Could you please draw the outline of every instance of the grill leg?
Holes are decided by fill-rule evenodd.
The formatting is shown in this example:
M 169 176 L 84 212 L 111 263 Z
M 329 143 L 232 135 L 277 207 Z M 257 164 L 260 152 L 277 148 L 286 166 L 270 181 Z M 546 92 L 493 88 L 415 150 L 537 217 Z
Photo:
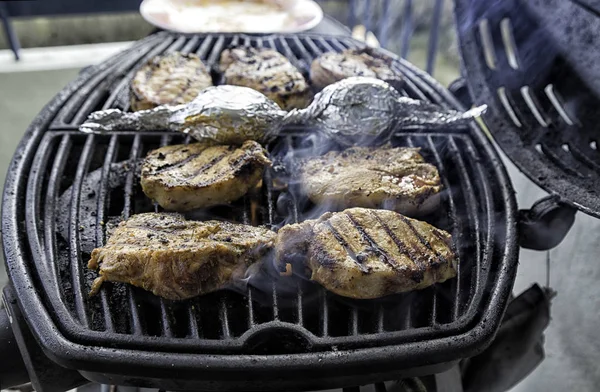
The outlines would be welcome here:
M 6 5 L 0 2 L 0 18 L 2 21 L 6 36 L 9 42 L 10 47 L 14 54 L 17 61 L 20 59 L 19 52 L 20 48 L 20 44 L 17 36 L 12 27 L 11 21 L 10 21 L 7 9 L 6 10 Z
M 12 286 L 6 286 L 3 291 L 3 300 L 7 309 L 12 317 L 11 323 L 14 336 L 27 371 L 35 390 L 39 392 L 56 392 L 68 390 L 82 385 L 88 383 L 77 371 L 61 367 L 49 359 L 44 353 L 29 328 L 20 310 L 16 300 L 16 295 Z

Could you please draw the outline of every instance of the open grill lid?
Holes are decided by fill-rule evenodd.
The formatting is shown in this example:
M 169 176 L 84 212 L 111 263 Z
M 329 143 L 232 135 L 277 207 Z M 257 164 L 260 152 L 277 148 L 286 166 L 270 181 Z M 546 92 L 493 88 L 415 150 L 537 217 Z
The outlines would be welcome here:
M 361 384 L 445 369 L 452 362 L 482 350 L 495 334 L 512 288 L 517 266 L 516 205 L 508 176 L 493 148 L 477 126 L 441 132 L 400 132 L 393 138 L 396 145 L 421 147 L 424 157 L 439 168 L 445 187 L 441 209 L 425 219 L 452 234 L 460 262 L 457 278 L 421 291 L 397 295 L 375 301 L 354 301 L 338 297 L 309 282 L 300 282 L 285 294 L 279 284 L 265 284 L 243 295 L 223 291 L 175 304 L 125 284 L 106 284 L 97 297 L 86 296 L 96 272 L 86 269 L 90 246 L 101 246 L 105 241 L 107 223 L 113 218 L 155 209 L 142 192 L 133 170 L 120 171 L 157 146 L 190 141 L 180 134 L 120 132 L 109 135 L 88 135 L 77 132 L 78 125 L 94 110 L 113 107 L 128 108 L 127 89 L 136 67 L 155 55 L 176 50 L 196 53 L 212 67 L 225 47 L 231 44 L 274 47 L 306 73 L 312 60 L 323 52 L 361 45 L 352 39 L 303 36 L 181 35 L 158 33 L 138 42 L 131 49 L 87 70 L 56 96 L 32 123 L 9 168 L 3 203 L 3 231 L 6 260 L 20 309 L 48 357 L 62 366 L 79 370 L 89 379 L 107 383 L 147 385 L 168 389 L 245 390 L 307 389 Z M 272 186 L 274 171 L 266 171 L 260 198 L 247 197 L 227 208 L 215 209 L 214 214 L 226 219 L 264 224 L 276 228 L 289 215 L 302 219 L 305 212 L 299 200 L 278 203 L 283 195 Z M 395 59 L 394 67 L 405 75 L 403 94 L 450 107 L 460 108 L 452 96 L 431 78 L 403 60 Z M 299 139 L 292 129 L 268 148 L 294 148 Z M 251 204 L 258 203 L 258 211 L 252 212 Z
M 486 103 L 489 107 L 483 118 L 495 140 L 506 154 L 531 180 L 563 202 L 595 217 L 600 217 L 600 153 L 598 149 L 600 114 L 597 109 L 600 104 L 600 77 L 596 53 L 600 31 L 600 20 L 592 5 L 585 1 L 457 0 L 455 9 L 465 80 L 475 104 Z

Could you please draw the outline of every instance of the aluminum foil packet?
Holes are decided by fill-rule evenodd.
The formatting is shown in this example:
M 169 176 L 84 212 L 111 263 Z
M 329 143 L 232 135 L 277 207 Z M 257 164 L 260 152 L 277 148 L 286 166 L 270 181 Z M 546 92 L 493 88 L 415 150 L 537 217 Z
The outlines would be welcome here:
M 387 82 L 378 79 L 366 77 L 351 77 L 325 87 L 314 99 L 309 108 L 291 111 L 284 121 L 288 123 L 305 123 L 314 125 L 321 131 L 341 144 L 348 146 L 358 144 L 382 144 L 388 141 L 395 129 L 420 128 L 436 129 L 466 125 L 474 118 L 481 115 L 488 107 L 484 105 L 465 112 L 447 109 L 439 105 L 413 99 L 403 96 Z
M 276 137 L 283 123 L 283 119 L 287 113 L 274 102 L 261 93 L 249 88 L 237 86 L 223 85 L 205 88 L 191 103 L 173 106 L 162 105 L 152 109 L 129 113 L 114 109 L 105 110 L 92 113 L 79 129 L 83 132 L 92 133 L 109 133 L 113 131 L 170 131 L 181 132 L 201 141 L 217 144 L 241 144 L 247 140 L 254 140 L 261 143 L 266 143 Z
M 224 85 L 211 87 L 204 90 L 191 103 L 175 106 L 164 106 L 132 113 L 126 113 L 116 109 L 111 109 L 92 113 L 80 128 L 82 132 L 101 133 L 123 130 L 146 131 L 162 131 L 169 130 L 188 134 L 198 140 L 218 144 L 240 144 L 247 140 L 254 140 L 261 143 L 266 143 L 275 138 L 285 124 L 307 124 L 343 145 L 386 143 L 395 130 L 405 128 L 442 128 L 466 124 L 486 110 L 486 105 L 464 112 L 447 109 L 437 105 L 404 97 L 388 83 L 379 79 L 363 77 L 353 77 L 335 83 L 324 88 L 307 108 L 285 112 L 274 102 L 261 93 L 246 87 Z

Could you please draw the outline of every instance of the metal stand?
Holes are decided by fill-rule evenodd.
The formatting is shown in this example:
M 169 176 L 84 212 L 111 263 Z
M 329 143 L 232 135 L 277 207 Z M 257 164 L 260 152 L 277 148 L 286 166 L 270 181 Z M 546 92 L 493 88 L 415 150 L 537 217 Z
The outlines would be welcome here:
M 0 2 L 0 19 L 2 22 L 7 39 L 17 61 L 20 59 L 19 52 L 20 48 L 20 44 L 17 36 L 12 26 L 5 3 Z

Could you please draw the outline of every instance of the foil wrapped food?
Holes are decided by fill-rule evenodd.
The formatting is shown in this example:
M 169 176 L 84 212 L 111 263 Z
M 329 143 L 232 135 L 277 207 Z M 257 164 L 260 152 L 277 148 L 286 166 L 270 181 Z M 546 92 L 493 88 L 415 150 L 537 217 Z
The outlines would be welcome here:
M 314 99 L 310 106 L 305 109 L 291 111 L 284 121 L 288 123 L 305 123 L 313 125 L 319 130 L 343 145 L 365 144 L 369 145 L 387 143 L 394 130 L 414 128 L 438 129 L 465 125 L 485 111 L 487 107 L 484 105 L 465 112 L 448 109 L 441 106 L 403 96 L 387 82 L 377 79 L 365 77 L 351 77 L 325 87 Z
M 80 127 L 81 131 L 89 133 L 109 133 L 113 131 L 170 131 L 181 132 L 201 141 L 217 144 L 241 144 L 247 140 L 254 140 L 265 144 L 276 136 L 287 112 L 281 110 L 279 106 L 261 93 L 246 87 L 223 85 L 205 88 L 191 103 L 173 106 L 159 106 L 155 108 L 131 113 L 110 109 L 92 113 Z
M 206 88 L 189 104 L 174 106 L 160 106 L 153 109 L 130 113 L 112 109 L 92 113 L 80 128 L 82 132 L 101 133 L 123 130 L 144 131 L 162 131 L 169 130 L 189 134 L 197 140 L 219 144 L 240 144 L 247 140 L 254 140 L 265 144 L 278 135 L 282 127 L 289 124 L 307 124 L 343 145 L 386 143 L 395 130 L 406 128 L 442 128 L 464 125 L 485 111 L 486 105 L 462 112 L 403 96 L 389 84 L 379 79 L 363 77 L 352 77 L 330 85 L 323 89 L 306 109 L 297 109 L 287 113 L 263 94 L 246 87 L 224 85 Z

